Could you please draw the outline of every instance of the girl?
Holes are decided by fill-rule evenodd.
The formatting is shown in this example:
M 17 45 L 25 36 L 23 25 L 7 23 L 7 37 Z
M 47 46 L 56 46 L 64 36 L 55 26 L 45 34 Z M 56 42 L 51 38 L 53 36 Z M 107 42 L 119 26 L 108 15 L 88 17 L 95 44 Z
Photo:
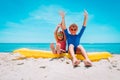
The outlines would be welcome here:
M 61 24 L 59 24 L 56 29 L 54 33 L 54 35 L 56 42 L 56 48 L 54 47 L 54 43 L 51 43 L 50 47 L 53 53 L 58 54 L 67 52 L 66 51 L 66 37 L 63 30 L 62 31 L 58 31 L 61 26 Z

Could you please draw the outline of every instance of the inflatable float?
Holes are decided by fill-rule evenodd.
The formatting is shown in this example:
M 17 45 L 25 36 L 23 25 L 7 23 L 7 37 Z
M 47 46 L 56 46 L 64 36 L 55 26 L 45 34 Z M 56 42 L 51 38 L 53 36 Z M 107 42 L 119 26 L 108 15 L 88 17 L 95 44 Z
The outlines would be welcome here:
M 18 53 L 22 55 L 27 58 L 32 58 L 30 57 L 37 58 L 57 58 L 64 57 L 71 58 L 70 55 L 71 54 L 66 53 L 58 54 L 54 54 L 50 51 L 40 50 L 35 50 L 23 48 L 15 50 L 14 49 L 13 53 Z M 98 61 L 102 59 L 107 59 L 113 56 L 112 55 L 112 54 L 108 52 L 89 52 L 91 53 L 87 53 L 90 60 L 93 61 Z M 83 56 L 80 54 L 76 54 L 76 57 L 81 60 L 84 60 Z

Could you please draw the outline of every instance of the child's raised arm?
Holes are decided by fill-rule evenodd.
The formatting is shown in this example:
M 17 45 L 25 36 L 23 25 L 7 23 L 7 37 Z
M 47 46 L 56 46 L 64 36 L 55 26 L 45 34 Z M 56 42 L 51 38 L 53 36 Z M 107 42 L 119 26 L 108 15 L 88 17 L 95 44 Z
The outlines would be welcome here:
M 57 41 L 58 41 L 57 34 L 59 27 L 60 29 L 60 24 L 58 24 L 54 32 L 54 36 L 56 40 Z
M 62 23 L 61 21 L 62 25 L 61 27 L 63 31 L 64 30 L 66 29 L 65 21 L 64 17 L 65 19 L 65 13 L 62 11 L 60 11 L 60 15 L 62 19 Z
M 83 26 L 86 27 L 87 20 L 88 18 L 88 14 L 86 10 L 84 10 L 84 17 Z

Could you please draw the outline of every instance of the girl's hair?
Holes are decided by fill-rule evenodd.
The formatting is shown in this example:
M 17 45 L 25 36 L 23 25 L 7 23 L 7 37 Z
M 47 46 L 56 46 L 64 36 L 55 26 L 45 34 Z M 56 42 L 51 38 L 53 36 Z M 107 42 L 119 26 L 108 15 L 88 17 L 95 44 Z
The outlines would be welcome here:
M 63 31 L 60 31 L 57 33 L 64 34 Z

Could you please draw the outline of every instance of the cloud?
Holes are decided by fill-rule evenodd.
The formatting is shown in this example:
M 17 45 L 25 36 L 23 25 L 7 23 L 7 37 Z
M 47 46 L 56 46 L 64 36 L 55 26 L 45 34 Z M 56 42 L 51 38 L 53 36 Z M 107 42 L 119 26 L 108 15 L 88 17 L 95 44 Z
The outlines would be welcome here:
M 73 12 L 68 9 L 66 9 L 62 7 L 57 5 L 54 5 L 46 6 L 43 5 L 41 6 L 36 10 L 28 14 L 30 14 L 30 17 L 26 19 L 20 21 L 23 23 L 34 23 L 39 21 L 39 23 L 44 22 L 45 23 L 52 24 L 56 25 L 57 24 L 61 21 L 61 19 L 58 13 L 61 9 L 62 10 L 66 12 L 66 19 L 65 17 L 66 21 L 66 24 L 69 25 L 72 23 L 74 23 L 81 24 L 83 21 L 83 12 Z M 89 14 L 89 19 L 90 21 L 93 17 L 93 15 Z
M 64 10 L 65 9 L 59 6 L 55 5 L 45 6 L 43 5 L 41 6 L 36 10 L 28 14 L 30 14 L 30 17 L 24 20 L 21 21 L 23 22 L 36 21 L 43 21 L 47 23 L 54 24 L 58 23 L 59 19 L 58 11 L 60 10 Z
M 120 35 L 116 33 L 118 33 L 114 27 L 115 26 L 112 26 L 108 24 L 88 24 L 87 28 L 86 29 L 83 37 L 82 38 L 81 42 L 97 43 L 101 42 L 102 44 L 102 42 L 105 43 L 115 42 L 119 42 L 118 36 Z
M 65 17 L 66 21 L 66 24 L 69 25 L 72 23 L 81 24 L 82 26 L 83 18 L 83 12 L 72 12 L 69 10 L 57 5 L 53 5 L 47 6 L 41 5 L 38 9 L 29 13 L 29 17 L 25 19 L 21 20 L 20 21 L 19 23 L 9 22 L 6 23 L 7 26 L 10 26 L 20 28 L 25 28 L 25 26 L 28 27 L 34 27 L 34 26 L 38 27 L 42 25 L 42 26 L 46 27 L 47 24 L 50 25 L 48 24 L 53 25 L 57 25 L 59 22 L 60 24 L 61 18 L 58 13 L 61 9 L 62 10 L 66 12 L 66 19 Z M 89 20 L 93 18 L 93 15 L 89 14 Z
M 66 18 L 65 16 L 67 28 L 71 23 L 75 23 L 79 26 L 82 26 L 84 15 L 83 17 L 83 12 L 73 12 L 68 9 L 66 9 L 60 6 L 55 5 L 45 6 L 43 5 L 41 6 L 36 10 L 29 13 L 29 17 L 25 19 L 21 20 L 19 20 L 21 21 L 17 23 L 13 22 L 10 22 L 10 21 L 6 23 L 7 28 L 5 30 L 4 35 L 5 33 L 7 38 L 7 36 L 11 36 L 11 38 L 14 38 L 20 39 L 16 41 L 21 42 L 25 42 L 23 41 L 28 42 L 53 42 L 51 41 L 55 42 L 54 38 L 53 33 L 57 24 L 60 23 L 61 19 L 58 13 L 61 9 L 62 10 L 66 12 Z M 89 14 L 88 24 L 86 25 L 88 25 L 86 31 L 88 33 L 85 33 L 87 37 L 87 39 L 82 38 L 85 40 L 83 41 L 88 41 L 89 38 L 90 40 L 92 36 L 92 39 L 98 38 L 95 36 L 100 36 L 104 34 L 102 33 L 106 33 L 107 36 L 111 31 L 112 30 L 114 31 L 110 25 L 104 25 L 95 23 L 92 21 L 96 18 L 95 17 L 93 14 Z M 16 42 L 15 41 L 16 39 L 12 41 Z M 96 40 L 100 41 L 97 39 L 96 39 Z

